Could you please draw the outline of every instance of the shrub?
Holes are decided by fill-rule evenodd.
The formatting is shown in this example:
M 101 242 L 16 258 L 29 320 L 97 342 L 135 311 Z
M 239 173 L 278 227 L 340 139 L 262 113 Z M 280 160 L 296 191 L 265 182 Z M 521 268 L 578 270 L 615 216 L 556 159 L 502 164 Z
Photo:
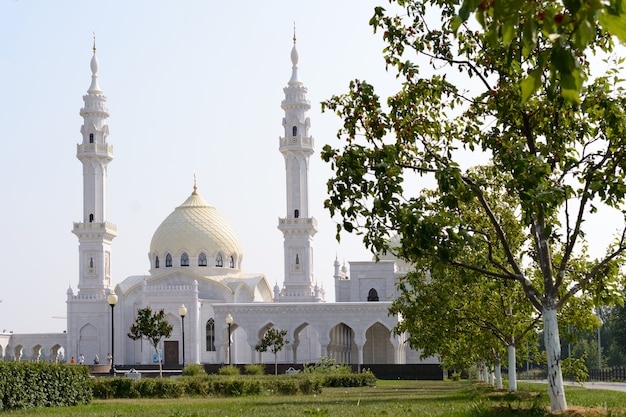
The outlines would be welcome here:
M 83 366 L 44 363 L 12 362 L 0 362 L 0 409 L 13 409 L 39 407 L 66 406 L 89 403 L 92 398 L 92 384 L 89 378 L 88 368 Z
M 324 375 L 323 386 L 328 387 L 351 387 L 374 386 L 376 385 L 376 376 L 370 371 L 363 371 L 362 373 L 356 374 L 352 373 L 348 374 L 344 373 L 337 373 Z
M 335 359 L 323 356 L 319 358 L 315 364 L 304 364 L 303 369 L 303 373 L 312 374 L 334 374 L 338 373 L 345 374 L 351 374 L 352 370 L 350 366 L 337 364 Z
M 230 376 L 240 375 L 240 369 L 236 366 L 232 365 L 229 365 L 219 368 L 218 373 L 219 375 L 223 375 Z
M 265 369 L 264 365 L 260 364 L 249 364 L 245 366 L 245 374 L 248 375 L 264 375 L 265 373 Z
M 133 379 L 121 377 L 110 378 L 110 385 L 113 392 L 114 398 L 135 398 L 140 397 L 140 393 L 135 389 L 135 384 Z
M 207 378 L 191 377 L 189 378 L 184 378 L 182 381 L 184 385 L 185 394 L 188 396 L 206 396 L 209 392 L 209 388 Z
M 189 364 L 184 367 L 182 374 L 184 376 L 195 376 L 199 375 L 206 374 L 206 372 L 203 366 L 199 364 Z

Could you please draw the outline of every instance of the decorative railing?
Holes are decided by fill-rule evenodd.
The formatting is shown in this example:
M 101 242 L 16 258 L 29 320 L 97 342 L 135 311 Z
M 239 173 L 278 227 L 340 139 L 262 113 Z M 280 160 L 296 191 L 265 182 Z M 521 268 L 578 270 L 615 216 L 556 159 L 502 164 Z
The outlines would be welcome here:
M 317 227 L 317 220 L 314 218 L 279 218 L 279 225 L 304 225 L 311 224 L 316 227 Z
M 117 230 L 115 225 L 111 223 L 107 222 L 74 222 L 73 224 L 75 229 L 83 230 L 104 229 L 116 232 Z
M 90 153 L 95 153 L 113 155 L 113 146 L 107 144 L 89 143 L 87 144 L 77 144 L 77 154 Z
M 314 143 L 314 139 L 310 137 L 291 136 L 286 138 L 282 137 L 280 139 L 280 147 L 287 146 L 305 146 L 313 149 Z

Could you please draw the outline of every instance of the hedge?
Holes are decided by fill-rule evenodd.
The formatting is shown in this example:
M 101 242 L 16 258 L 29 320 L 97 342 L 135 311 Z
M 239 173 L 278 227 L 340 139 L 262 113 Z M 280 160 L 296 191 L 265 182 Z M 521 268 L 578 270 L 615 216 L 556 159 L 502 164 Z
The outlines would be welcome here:
M 114 377 L 116 378 L 104 377 L 94 378 L 93 385 L 93 396 L 100 399 L 119 398 L 177 398 L 185 396 L 236 396 L 270 394 L 290 395 L 319 393 L 324 383 L 324 378 L 312 375 L 251 376 L 198 375 L 164 379 L 156 378 L 144 378 L 138 381 L 128 378 Z M 332 385 L 336 386 L 349 386 L 347 385 Z
M 0 362 L 0 409 L 16 409 L 40 407 L 70 406 L 89 403 L 92 398 L 92 386 L 87 366 L 61 364 L 18 362 Z

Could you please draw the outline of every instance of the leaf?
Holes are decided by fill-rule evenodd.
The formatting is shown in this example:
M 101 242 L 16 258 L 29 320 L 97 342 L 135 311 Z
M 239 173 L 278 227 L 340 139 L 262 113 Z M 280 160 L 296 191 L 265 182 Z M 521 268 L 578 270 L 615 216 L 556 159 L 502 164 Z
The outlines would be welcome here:
M 623 13 L 618 15 L 610 13 L 606 7 L 600 11 L 598 18 L 601 25 L 604 29 L 606 31 L 613 35 L 617 36 L 621 42 L 626 42 L 626 14 Z
M 520 83 L 521 87 L 522 95 L 522 104 L 526 104 L 534 92 L 538 90 L 541 84 L 542 71 L 541 68 L 537 68 L 529 73 L 527 77 Z

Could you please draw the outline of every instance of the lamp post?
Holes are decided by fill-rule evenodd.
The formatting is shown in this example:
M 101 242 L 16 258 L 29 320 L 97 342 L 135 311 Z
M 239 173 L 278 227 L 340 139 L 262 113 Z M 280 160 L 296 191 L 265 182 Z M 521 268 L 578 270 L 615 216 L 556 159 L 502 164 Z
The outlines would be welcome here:
M 118 301 L 118 297 L 115 292 L 111 292 L 107 298 L 108 303 L 111 307 L 111 358 L 112 356 L 111 363 L 110 374 L 113 375 L 115 374 L 115 367 L 114 362 L 115 358 L 114 347 L 114 308 Z
M 228 365 L 231 365 L 231 326 L 233 322 L 233 318 L 230 313 L 226 316 L 225 320 L 228 326 Z
M 184 319 L 187 313 L 187 309 L 184 304 L 181 304 L 181 305 L 178 310 L 182 320 L 182 367 L 184 370 L 185 364 L 185 346 L 184 325 Z

